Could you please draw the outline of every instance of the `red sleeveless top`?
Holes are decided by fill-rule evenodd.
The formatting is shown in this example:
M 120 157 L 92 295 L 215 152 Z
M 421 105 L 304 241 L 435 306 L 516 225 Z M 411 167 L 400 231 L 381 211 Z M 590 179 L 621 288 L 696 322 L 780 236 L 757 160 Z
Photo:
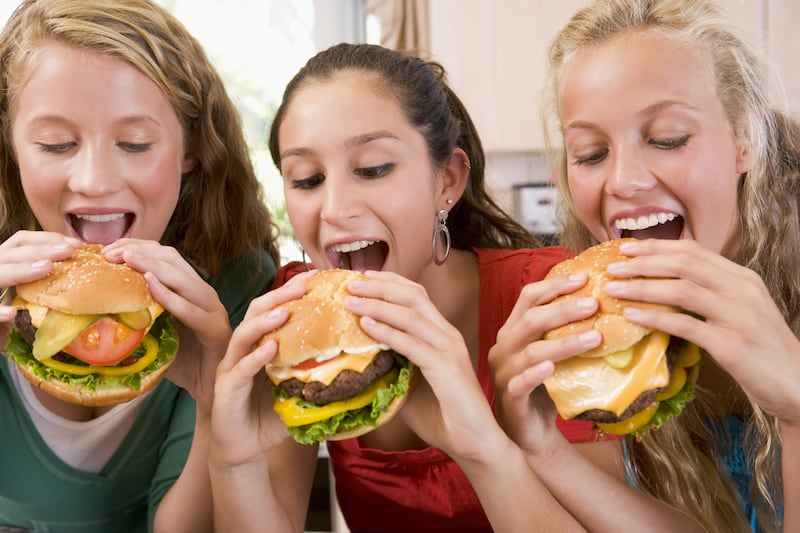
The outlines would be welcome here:
M 353 533 L 399 532 L 435 532 L 439 533 L 492 532 L 491 526 L 470 483 L 457 464 L 438 448 L 431 447 L 419 450 L 391 452 L 361 447 L 358 439 L 327 442 L 334 476 L 338 501 L 348 526 Z M 524 285 L 542 279 L 554 264 L 570 255 L 566 249 L 551 247 L 536 250 L 474 249 L 479 261 L 480 289 L 480 350 L 477 375 L 487 400 L 494 407 L 493 386 L 487 358 L 498 332 L 510 313 Z M 570 442 L 582 442 L 598 440 L 590 422 L 572 420 L 566 421 L 558 417 L 557 426 Z M 279 275 L 279 284 L 301 271 L 297 264 L 286 266 Z

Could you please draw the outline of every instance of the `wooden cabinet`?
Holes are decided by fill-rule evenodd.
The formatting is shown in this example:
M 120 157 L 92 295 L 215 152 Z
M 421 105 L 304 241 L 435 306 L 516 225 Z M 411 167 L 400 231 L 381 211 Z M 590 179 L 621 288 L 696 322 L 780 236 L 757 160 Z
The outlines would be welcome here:
M 432 58 L 445 66 L 452 86 L 463 100 L 474 119 L 489 153 L 522 152 L 540 151 L 544 146 L 539 113 L 539 101 L 545 79 L 546 51 L 554 35 L 568 20 L 575 11 L 588 4 L 590 0 L 504 0 L 496 3 L 483 0 L 434 0 L 430 2 Z M 718 0 L 721 6 L 765 44 L 776 69 L 782 77 L 789 104 L 796 114 L 800 114 L 800 69 L 796 65 L 796 58 L 800 57 L 800 33 L 795 29 L 800 16 L 800 3 L 788 0 Z

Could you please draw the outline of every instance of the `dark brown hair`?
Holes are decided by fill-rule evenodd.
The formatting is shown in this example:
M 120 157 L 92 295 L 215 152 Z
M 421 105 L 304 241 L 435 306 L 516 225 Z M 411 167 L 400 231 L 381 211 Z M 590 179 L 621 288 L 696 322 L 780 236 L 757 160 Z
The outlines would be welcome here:
M 455 148 L 461 148 L 467 154 L 470 164 L 469 180 L 463 196 L 452 209 L 448 221 L 453 247 L 463 249 L 471 247 L 503 248 L 536 247 L 538 243 L 535 238 L 495 203 L 485 188 L 485 158 L 479 135 L 464 105 L 446 83 L 444 70 L 441 65 L 423 60 L 417 57 L 375 45 L 342 43 L 319 53 L 309 60 L 288 84 L 271 128 L 269 146 L 274 163 L 280 168 L 278 133 L 288 107 L 295 92 L 307 82 L 325 80 L 346 71 L 370 74 L 377 82 L 378 88 L 396 99 L 409 121 L 424 137 L 431 160 L 438 167 L 447 166 Z

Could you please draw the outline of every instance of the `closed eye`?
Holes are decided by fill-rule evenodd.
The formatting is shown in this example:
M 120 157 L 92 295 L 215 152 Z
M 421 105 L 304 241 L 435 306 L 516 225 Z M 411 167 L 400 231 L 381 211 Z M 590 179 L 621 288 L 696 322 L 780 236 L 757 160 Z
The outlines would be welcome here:
M 608 149 L 604 149 L 583 157 L 577 157 L 573 160 L 573 164 L 580 165 L 592 164 L 597 163 L 603 160 L 608 153 Z
M 690 135 L 685 135 L 677 138 L 663 139 L 652 139 L 648 141 L 650 144 L 660 148 L 669 149 L 673 149 L 685 145 L 688 141 Z
M 38 143 L 39 146 L 42 152 L 47 153 L 52 153 L 56 154 L 65 153 L 71 149 L 77 143 L 71 142 L 64 142 L 66 143 L 50 144 L 42 143 Z
M 121 142 L 121 141 L 116 143 L 117 146 L 128 152 L 135 153 L 143 153 L 149 151 L 153 143 L 137 143 Z
M 295 179 L 291 180 L 291 187 L 294 189 L 298 189 L 305 190 L 312 189 L 320 185 L 325 179 L 324 175 L 318 173 L 313 175 L 306 178 L 300 179 Z
M 368 178 L 376 178 L 381 177 L 389 173 L 396 166 L 392 163 L 387 163 L 379 166 L 358 168 L 353 172 L 357 175 Z

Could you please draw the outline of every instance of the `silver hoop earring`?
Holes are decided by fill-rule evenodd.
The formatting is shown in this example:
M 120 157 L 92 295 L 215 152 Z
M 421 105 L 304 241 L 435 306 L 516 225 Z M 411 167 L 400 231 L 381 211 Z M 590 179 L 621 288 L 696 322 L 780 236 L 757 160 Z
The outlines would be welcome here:
M 307 261 L 307 257 L 304 249 L 301 250 L 302 254 L 302 260 L 305 271 L 308 272 L 310 269 Z
M 0 292 L 0 305 L 5 305 L 6 299 L 7 294 L 8 296 L 9 288 L 8 287 L 4 288 Z
M 435 264 L 440 265 L 444 264 L 449 254 L 451 246 L 451 242 L 449 230 L 446 224 L 448 213 L 446 210 L 440 210 L 437 214 L 437 222 L 433 238 L 433 257 Z

